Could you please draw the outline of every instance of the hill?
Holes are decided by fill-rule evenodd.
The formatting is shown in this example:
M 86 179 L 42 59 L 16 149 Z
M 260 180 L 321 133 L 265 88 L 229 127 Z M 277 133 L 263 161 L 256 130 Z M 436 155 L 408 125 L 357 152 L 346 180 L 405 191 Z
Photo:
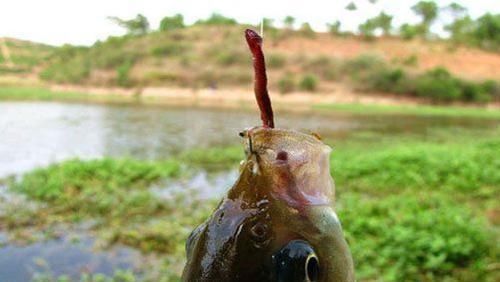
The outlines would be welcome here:
M 35 66 L 39 65 L 56 49 L 53 47 L 48 45 L 22 40 L 10 38 L 0 38 L 0 74 L 27 73 L 33 71 Z
M 457 46 L 445 41 L 404 40 L 397 37 L 385 37 L 368 40 L 352 35 L 345 36 L 283 29 L 269 29 L 265 35 L 265 48 L 271 90 L 286 93 L 297 91 L 331 93 L 343 88 L 353 92 L 394 93 L 399 95 L 420 96 L 440 101 L 459 100 L 484 102 L 498 99 L 500 95 L 498 83 L 500 79 L 500 54 L 463 46 Z M 120 37 L 111 37 L 90 47 L 83 47 L 66 45 L 55 49 L 41 45 L 19 46 L 19 52 L 32 55 L 24 57 L 33 72 L 43 80 L 52 83 L 106 87 L 115 86 L 141 88 L 149 86 L 180 87 L 193 89 L 208 88 L 250 88 L 252 80 L 251 58 L 242 34 L 247 25 L 210 25 L 196 24 L 185 28 L 151 32 L 144 35 L 128 35 Z

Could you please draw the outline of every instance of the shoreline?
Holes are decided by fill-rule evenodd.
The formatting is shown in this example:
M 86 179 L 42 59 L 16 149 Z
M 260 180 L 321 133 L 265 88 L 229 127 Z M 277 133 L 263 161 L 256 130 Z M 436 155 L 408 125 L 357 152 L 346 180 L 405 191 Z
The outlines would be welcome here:
M 122 88 L 96 87 L 89 87 L 69 85 L 45 85 L 41 84 L 5 85 L 0 84 L 0 101 L 41 101 L 64 101 L 100 103 L 131 103 L 135 104 L 180 107 L 194 107 L 220 109 L 247 110 L 256 110 L 254 92 L 241 89 L 195 89 L 168 87 Z M 419 99 L 376 94 L 366 95 L 344 91 L 332 93 L 315 93 L 299 92 L 287 94 L 271 93 L 271 99 L 275 110 L 281 111 L 305 113 L 312 113 L 345 112 L 355 114 L 399 114 L 442 116 L 500 118 L 500 103 L 492 103 L 484 105 L 457 103 L 449 104 L 431 104 Z

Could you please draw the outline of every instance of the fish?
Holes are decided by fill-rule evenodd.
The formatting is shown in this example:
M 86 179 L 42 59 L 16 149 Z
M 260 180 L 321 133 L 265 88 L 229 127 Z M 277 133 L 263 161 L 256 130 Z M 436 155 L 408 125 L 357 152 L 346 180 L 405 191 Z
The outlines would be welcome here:
M 238 134 L 243 138 L 245 158 L 240 164 L 240 173 L 238 178 L 207 220 L 193 230 L 186 242 L 186 255 L 187 261 L 182 274 L 182 281 L 329 281 L 350 282 L 355 280 L 353 259 L 343 233 L 340 221 L 333 208 L 334 196 L 334 182 L 331 176 L 329 159 L 332 149 L 322 141 L 318 135 L 303 133 L 289 129 L 274 128 L 273 113 L 269 96 L 267 92 L 267 77 L 265 73 L 265 62 L 262 50 L 262 39 L 255 31 L 248 29 L 245 33 L 246 39 L 253 56 L 255 75 L 255 94 L 261 113 L 263 125 L 247 129 Z

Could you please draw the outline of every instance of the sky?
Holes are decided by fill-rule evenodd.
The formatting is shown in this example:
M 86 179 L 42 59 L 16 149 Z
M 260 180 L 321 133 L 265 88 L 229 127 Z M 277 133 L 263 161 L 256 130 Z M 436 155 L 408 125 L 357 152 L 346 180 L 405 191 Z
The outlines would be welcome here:
M 351 12 L 344 9 L 350 0 L 254 0 L 248 1 L 220 0 L 79 0 L 2 0 L 0 7 L 0 37 L 11 37 L 54 45 L 61 45 L 66 43 L 78 45 L 91 45 L 97 40 L 102 40 L 111 35 L 119 35 L 124 34 L 124 30 L 109 20 L 109 15 L 127 19 L 135 17 L 139 13 L 145 15 L 148 19 L 152 28 L 156 29 L 164 16 L 169 16 L 179 13 L 183 14 L 187 23 L 192 23 L 201 18 L 206 18 L 215 12 L 234 18 L 240 22 L 249 23 L 258 23 L 263 17 L 275 19 L 276 25 L 281 24 L 283 18 L 288 15 L 295 17 L 298 23 L 307 22 L 316 30 L 323 31 L 327 28 L 325 24 L 340 20 L 344 30 L 356 30 L 358 25 L 370 17 L 376 16 L 382 10 L 389 14 L 394 16 L 393 24 L 397 26 L 404 22 L 413 23 L 418 22 L 418 18 L 409 8 L 418 1 L 408 0 L 380 0 L 374 5 L 367 0 L 354 1 L 358 7 L 357 11 Z M 478 17 L 487 12 L 500 13 L 500 0 L 457 0 L 453 1 L 443 0 L 435 1 L 440 6 L 445 6 L 452 2 L 456 2 L 468 8 L 470 15 L 474 18 Z

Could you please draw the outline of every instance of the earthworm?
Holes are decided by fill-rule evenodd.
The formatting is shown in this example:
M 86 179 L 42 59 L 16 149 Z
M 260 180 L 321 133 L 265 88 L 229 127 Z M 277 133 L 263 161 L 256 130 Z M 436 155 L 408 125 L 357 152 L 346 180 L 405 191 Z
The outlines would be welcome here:
M 253 58 L 254 76 L 254 89 L 255 95 L 260 111 L 261 115 L 261 119 L 264 127 L 274 128 L 274 124 L 273 113 L 271 102 L 268 92 L 267 87 L 267 79 L 265 61 L 264 55 L 262 50 L 262 46 L 263 38 L 254 31 L 250 29 L 246 29 L 245 34 L 246 39 Z

